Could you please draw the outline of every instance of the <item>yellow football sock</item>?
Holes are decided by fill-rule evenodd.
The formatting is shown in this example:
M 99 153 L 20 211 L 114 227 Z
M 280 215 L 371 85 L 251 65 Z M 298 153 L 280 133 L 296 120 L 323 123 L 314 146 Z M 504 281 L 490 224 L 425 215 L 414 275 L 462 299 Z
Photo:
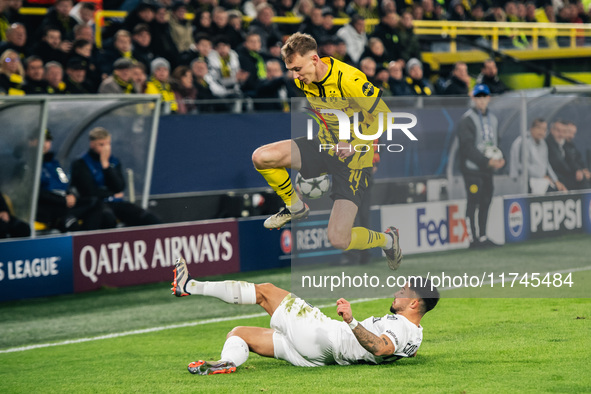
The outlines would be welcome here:
M 278 168 L 274 169 L 257 169 L 271 187 L 285 203 L 288 208 L 293 206 L 300 201 L 294 189 L 288 171 L 284 168 Z
M 345 250 L 363 250 L 372 248 L 377 247 L 385 247 L 387 244 L 387 239 L 385 234 L 380 232 L 373 231 L 363 227 L 353 227 L 351 233 L 351 240 L 349 245 Z

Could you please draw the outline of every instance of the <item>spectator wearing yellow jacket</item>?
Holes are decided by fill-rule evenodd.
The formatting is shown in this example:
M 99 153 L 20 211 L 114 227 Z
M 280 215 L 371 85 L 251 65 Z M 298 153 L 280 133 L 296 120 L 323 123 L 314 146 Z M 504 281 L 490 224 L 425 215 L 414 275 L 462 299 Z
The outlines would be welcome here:
M 174 93 L 169 82 L 170 66 L 169 62 L 165 59 L 160 57 L 155 59 L 151 63 L 151 76 L 147 83 L 145 93 L 148 94 L 160 94 L 162 98 L 163 108 L 163 113 L 177 112 L 178 108 L 178 103 L 176 102 Z

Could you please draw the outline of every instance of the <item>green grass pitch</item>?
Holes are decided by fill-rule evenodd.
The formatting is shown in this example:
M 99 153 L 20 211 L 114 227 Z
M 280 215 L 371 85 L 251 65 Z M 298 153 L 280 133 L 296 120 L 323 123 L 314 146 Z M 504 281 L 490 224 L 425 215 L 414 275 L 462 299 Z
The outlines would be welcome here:
M 91 293 L 0 303 L 0 393 L 156 393 L 183 392 L 392 392 L 396 391 L 457 393 L 544 392 L 591 392 L 591 377 L 589 366 L 591 358 L 591 301 L 583 290 L 577 298 L 520 298 L 519 292 L 510 295 L 515 298 L 461 298 L 463 290 L 444 290 L 439 306 L 423 318 L 424 339 L 417 358 L 400 360 L 392 365 L 331 366 L 318 368 L 297 368 L 283 361 L 251 355 L 248 361 L 232 375 L 194 376 L 187 372 L 185 365 L 198 359 L 218 359 L 227 331 L 238 325 L 252 325 L 268 327 L 269 319 L 258 306 L 231 306 L 215 299 L 200 297 L 171 297 L 168 282 L 120 289 L 106 289 Z M 505 246 L 497 252 L 461 251 L 406 257 L 404 264 L 429 261 L 446 263 L 460 258 L 477 259 L 484 264 L 494 264 L 496 256 L 503 253 L 525 259 L 550 259 L 567 257 L 580 266 L 591 265 L 591 239 L 587 234 Z M 232 279 L 274 283 L 282 287 L 290 287 L 289 269 L 231 275 Z M 387 313 L 391 300 L 383 299 L 354 303 L 353 311 L 358 320 L 371 315 L 381 316 Z M 573 280 L 579 283 L 591 283 L 591 269 L 573 272 Z M 18 351 L 6 351 L 21 347 L 49 343 L 58 345 Z M 96 340 L 95 337 L 134 331 L 142 332 Z M 325 313 L 337 319 L 333 305 L 322 308 Z M 75 343 L 63 344 L 81 338 L 90 340 Z

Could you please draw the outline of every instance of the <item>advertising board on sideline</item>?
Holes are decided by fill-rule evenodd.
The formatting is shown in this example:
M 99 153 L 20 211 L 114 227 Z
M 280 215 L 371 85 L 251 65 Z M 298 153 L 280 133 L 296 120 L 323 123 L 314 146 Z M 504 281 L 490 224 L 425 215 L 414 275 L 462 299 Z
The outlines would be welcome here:
M 470 230 L 465 218 L 466 200 L 453 200 L 408 204 L 393 205 L 382 207 L 381 216 L 381 222 L 383 226 L 396 226 L 400 232 L 400 244 L 404 254 L 412 254 L 466 248 L 470 245 Z M 494 197 L 490 208 L 486 234 L 493 241 L 500 244 L 504 244 L 503 201 L 501 197 Z
M 522 196 L 504 199 L 504 214 L 506 242 L 510 243 L 561 235 L 569 233 L 580 233 L 584 232 L 591 233 L 591 193 L 554 193 L 550 195 L 538 196 Z
M 61 236 L 39 239 L 20 240 L 0 242 L 0 301 L 73 293 L 73 281 L 72 236 Z
M 74 291 L 79 292 L 97 289 L 103 286 L 126 286 L 172 280 L 174 261 L 182 255 L 186 260 L 192 276 L 199 277 L 240 272 L 240 263 L 237 220 L 224 220 L 141 228 L 128 228 L 111 231 L 107 233 L 101 232 L 78 235 L 73 238 L 74 272 Z

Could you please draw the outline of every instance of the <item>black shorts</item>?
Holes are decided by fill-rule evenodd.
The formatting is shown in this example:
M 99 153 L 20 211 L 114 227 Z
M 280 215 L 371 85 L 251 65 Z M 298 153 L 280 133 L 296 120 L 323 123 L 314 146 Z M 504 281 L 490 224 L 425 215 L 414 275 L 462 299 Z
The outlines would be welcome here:
M 364 193 L 368 186 L 373 173 L 371 166 L 363 169 L 351 169 L 343 162 L 339 160 L 336 156 L 332 156 L 324 151 L 319 151 L 320 141 L 315 138 L 309 141 L 306 137 L 300 137 L 293 140 L 299 148 L 301 159 L 301 166 L 300 173 L 302 177 L 306 179 L 313 178 L 326 174 L 332 175 L 331 198 L 334 200 L 342 199 L 351 201 L 359 207 Z

